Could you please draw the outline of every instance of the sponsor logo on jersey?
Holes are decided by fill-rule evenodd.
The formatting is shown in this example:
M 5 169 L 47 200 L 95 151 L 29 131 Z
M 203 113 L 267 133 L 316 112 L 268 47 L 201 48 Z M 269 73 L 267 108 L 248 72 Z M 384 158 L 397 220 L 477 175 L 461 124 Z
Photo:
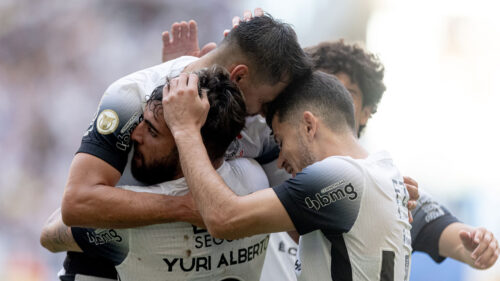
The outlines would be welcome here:
M 306 197 L 305 202 L 308 208 L 312 209 L 314 208 L 317 212 L 321 208 L 329 205 L 337 201 L 342 200 L 346 198 L 350 200 L 354 200 L 359 196 L 351 183 L 348 184 L 343 187 L 339 187 L 339 185 L 344 183 L 343 181 L 339 182 L 324 188 L 320 192 L 316 193 L 313 197 Z
M 100 134 L 105 135 L 113 133 L 117 128 L 119 123 L 119 118 L 116 112 L 110 109 L 107 109 L 102 111 L 99 115 L 97 119 L 97 129 Z
M 86 233 L 89 243 L 96 245 L 100 245 L 105 244 L 111 242 L 122 242 L 122 237 L 116 233 L 117 232 L 113 229 L 108 229 L 110 230 L 106 230 L 91 232 L 86 232 Z
M 239 139 L 236 139 L 232 141 L 225 153 L 225 158 L 226 160 L 233 159 L 238 157 L 242 157 L 243 153 L 243 150 L 241 142 L 240 143 Z

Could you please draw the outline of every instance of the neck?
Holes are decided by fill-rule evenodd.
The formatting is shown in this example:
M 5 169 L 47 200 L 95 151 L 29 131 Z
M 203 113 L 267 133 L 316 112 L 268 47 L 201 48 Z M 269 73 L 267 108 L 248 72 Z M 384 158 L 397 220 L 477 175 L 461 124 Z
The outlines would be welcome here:
M 355 159 L 362 159 L 368 157 L 369 153 L 359 144 L 358 140 L 355 135 L 349 132 L 342 134 L 334 133 L 330 131 L 327 135 L 320 139 L 318 141 L 316 152 L 320 159 L 321 160 L 331 156 L 349 156 Z
M 231 50 L 230 47 L 224 46 L 220 46 L 184 68 L 183 72 L 193 72 L 216 64 L 223 67 L 230 72 L 235 65 L 242 63 L 245 63 L 241 55 L 237 55 L 237 51 L 229 52 Z
M 227 63 L 224 62 L 221 58 L 220 54 L 220 50 L 216 49 L 197 60 L 186 66 L 183 72 L 192 72 L 217 64 L 227 69 L 228 67 Z

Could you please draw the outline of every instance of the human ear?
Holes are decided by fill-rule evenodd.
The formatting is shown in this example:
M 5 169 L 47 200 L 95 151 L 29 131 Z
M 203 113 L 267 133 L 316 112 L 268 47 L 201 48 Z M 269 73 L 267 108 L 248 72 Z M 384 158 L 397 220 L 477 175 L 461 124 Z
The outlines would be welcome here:
M 240 64 L 233 67 L 230 72 L 230 79 L 237 84 L 241 82 L 242 79 L 247 79 L 249 73 L 248 66 L 247 66 L 243 64 Z
M 317 132 L 318 126 L 318 120 L 316 116 L 312 113 L 309 111 L 305 111 L 303 114 L 302 119 L 304 126 L 305 132 L 308 138 L 312 140 L 315 136 Z

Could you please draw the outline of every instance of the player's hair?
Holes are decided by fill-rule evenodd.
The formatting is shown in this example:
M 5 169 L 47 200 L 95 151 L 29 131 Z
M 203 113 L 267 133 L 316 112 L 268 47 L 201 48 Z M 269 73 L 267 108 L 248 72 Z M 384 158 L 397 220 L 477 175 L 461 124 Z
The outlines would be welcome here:
M 209 158 L 213 161 L 220 159 L 223 156 L 229 145 L 237 136 L 243 128 L 245 124 L 246 108 L 244 98 L 236 84 L 230 80 L 228 72 L 220 66 L 214 65 L 214 66 L 197 71 L 199 80 L 198 90 L 201 97 L 201 89 L 206 89 L 210 107 L 206 121 L 201 130 L 201 134 L 208 153 Z M 147 104 L 154 113 L 156 118 L 158 111 L 162 107 L 163 90 L 163 86 L 159 86 L 153 92 L 147 102 Z M 163 118 L 162 115 L 157 118 Z
M 273 85 L 280 81 L 289 82 L 301 77 L 308 75 L 312 72 L 312 63 L 309 57 L 305 53 L 298 43 L 296 33 L 290 25 L 274 19 L 271 15 L 266 14 L 262 16 L 255 17 L 248 21 L 241 21 L 237 27 L 232 29 L 222 42 L 221 47 L 229 47 L 231 51 L 236 48 L 245 56 L 249 64 L 251 64 L 250 70 L 256 78 L 269 84 Z
M 284 93 L 267 105 L 266 119 L 269 126 L 271 127 L 273 118 L 276 114 L 279 122 L 299 120 L 304 111 L 310 111 L 321 119 L 332 131 L 342 133 L 347 131 L 354 133 L 355 120 L 354 119 L 354 109 L 351 96 L 343 86 L 339 80 L 333 76 L 320 71 L 315 71 L 312 75 L 293 82 L 285 89 Z
M 342 39 L 334 42 L 324 42 L 312 47 L 305 48 L 306 53 L 312 58 L 315 70 L 320 70 L 333 75 L 342 72 L 349 76 L 350 80 L 354 83 L 358 85 L 362 93 L 363 98 L 363 102 L 362 106 L 370 106 L 372 114 L 376 113 L 378 104 L 386 88 L 383 81 L 384 75 L 384 67 L 377 56 L 368 52 L 356 44 L 351 44 L 345 43 Z M 360 133 L 364 126 L 360 126 L 359 131 Z

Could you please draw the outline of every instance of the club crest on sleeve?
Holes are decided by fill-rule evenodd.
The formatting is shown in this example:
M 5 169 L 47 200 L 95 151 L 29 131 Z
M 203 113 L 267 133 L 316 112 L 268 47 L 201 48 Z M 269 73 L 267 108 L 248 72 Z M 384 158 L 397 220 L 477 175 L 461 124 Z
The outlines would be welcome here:
M 98 117 L 96 123 L 98 132 L 103 135 L 106 135 L 112 133 L 117 129 L 119 122 L 119 118 L 116 112 L 110 109 L 106 109 L 101 112 Z

